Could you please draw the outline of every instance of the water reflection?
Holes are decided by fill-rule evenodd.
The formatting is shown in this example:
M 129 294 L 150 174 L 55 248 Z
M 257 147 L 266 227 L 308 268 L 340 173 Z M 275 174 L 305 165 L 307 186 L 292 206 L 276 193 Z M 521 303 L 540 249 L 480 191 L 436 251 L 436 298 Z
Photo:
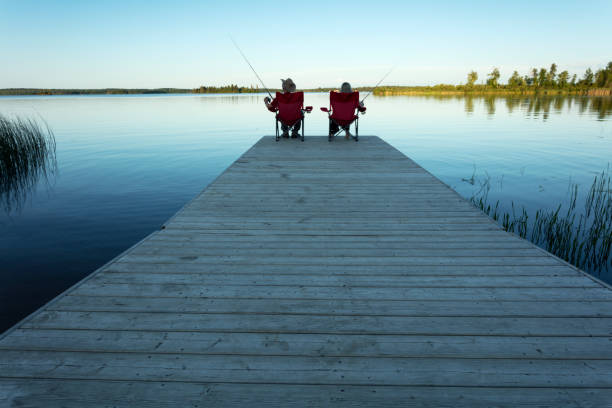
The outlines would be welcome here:
M 0 205 L 5 212 L 9 213 L 20 208 L 30 192 L 34 190 L 41 179 L 48 182 L 50 178 L 56 172 L 55 141 L 53 133 L 48 126 L 42 126 L 34 120 L 20 118 L 10 119 L 0 115 Z
M 504 97 L 510 113 L 512 107 L 519 105 L 528 117 L 536 118 L 540 117 L 544 120 L 548 119 L 552 113 L 557 114 L 562 114 L 564 110 L 571 111 L 574 105 L 577 105 L 579 114 L 589 113 L 596 115 L 598 120 L 603 120 L 612 115 L 612 98 L 608 97 L 570 96 L 564 95 L 545 96 L 532 96 L 519 98 L 510 96 Z
M 529 117 L 548 119 L 551 113 L 560 114 L 565 110 L 569 112 L 577 105 L 579 114 L 589 113 L 595 115 L 598 120 L 604 120 L 612 115 L 612 97 L 608 96 L 555 95 L 530 95 L 526 96 L 506 95 L 453 95 L 437 94 L 418 96 L 418 97 L 440 101 L 448 101 L 455 100 L 464 102 L 464 111 L 468 114 L 474 114 L 475 104 L 483 104 L 488 115 L 494 115 L 500 104 L 504 103 L 508 112 L 512 113 L 518 108 Z M 390 96 L 382 97 L 378 98 L 393 98 L 398 96 Z

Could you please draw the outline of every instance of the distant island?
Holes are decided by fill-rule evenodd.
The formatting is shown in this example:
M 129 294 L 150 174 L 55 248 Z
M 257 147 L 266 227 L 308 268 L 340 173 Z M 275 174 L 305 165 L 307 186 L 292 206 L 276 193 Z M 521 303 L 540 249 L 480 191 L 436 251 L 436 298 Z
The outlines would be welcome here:
M 551 64 L 550 68 L 533 68 L 527 75 L 521 76 L 516 69 L 505 84 L 500 82 L 500 72 L 498 68 L 494 68 L 487 76 L 485 83 L 477 84 L 479 77 L 478 73 L 474 71 L 468 72 L 466 83 L 457 85 L 447 84 L 440 84 L 432 86 L 382 86 L 375 89 L 371 87 L 359 87 L 360 91 L 365 92 L 373 90 L 374 95 L 404 95 L 437 94 L 457 95 L 464 94 L 575 94 L 599 96 L 607 96 L 612 95 L 612 61 L 606 67 L 595 72 L 588 68 L 580 79 L 575 74 L 571 75 L 567 70 L 559 72 L 556 63 Z M 109 95 L 132 94 L 232 94 L 261 93 L 266 91 L 258 86 L 240 86 L 231 84 L 224 86 L 201 86 L 193 89 L 183 88 L 130 89 L 122 88 L 82 89 L 49 89 L 27 88 L 12 88 L 0 89 L 0 95 L 6 96 L 25 95 Z M 336 88 L 320 88 L 302 89 L 306 92 L 328 92 Z M 270 92 L 281 91 L 278 89 L 269 89 Z

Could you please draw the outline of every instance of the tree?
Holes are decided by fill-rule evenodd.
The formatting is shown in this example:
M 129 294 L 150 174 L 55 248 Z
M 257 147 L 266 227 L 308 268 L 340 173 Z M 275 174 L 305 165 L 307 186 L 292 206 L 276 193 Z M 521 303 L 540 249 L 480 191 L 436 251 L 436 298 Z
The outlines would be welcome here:
M 494 68 L 492 72 L 487 76 L 489 77 L 487 80 L 487 86 L 492 86 L 490 87 L 496 88 L 499 86 L 498 81 L 500 77 L 500 73 L 498 68 Z
M 537 82 L 538 76 L 538 72 L 536 68 L 532 68 L 531 75 L 532 73 L 531 81 L 533 86 L 537 86 L 538 84 L 538 80 Z
M 606 67 L 597 71 L 595 75 L 595 85 L 601 88 L 606 87 L 612 84 L 612 62 L 609 62 Z
M 594 81 L 596 87 L 600 88 L 605 86 L 608 79 L 608 74 L 607 70 L 603 69 L 599 69 L 595 74 Z
M 546 85 L 547 77 L 547 72 L 545 68 L 541 68 L 539 71 L 538 76 L 537 83 L 539 87 L 542 87 Z
M 473 87 L 478 78 L 478 76 L 477 72 L 473 71 L 472 71 L 468 73 L 467 78 L 467 86 L 472 87 Z
M 571 81 L 571 85 L 574 86 L 576 86 L 577 75 L 575 74 L 573 74 Z
M 558 80 L 557 82 L 559 87 L 561 88 L 565 88 L 567 85 L 569 77 L 569 74 L 567 70 L 563 71 L 558 75 Z
M 586 70 L 582 81 L 581 81 L 584 85 L 588 86 L 592 86 L 593 84 L 594 76 L 592 71 L 591 68 L 587 68 L 587 70 Z
M 557 65 L 554 63 L 552 63 L 546 78 L 546 86 L 551 86 L 551 87 L 555 85 L 555 80 L 557 68 Z
M 519 75 L 518 71 L 515 70 L 512 75 L 509 79 L 508 82 L 508 86 L 511 88 L 516 88 L 522 86 L 524 83 L 523 78 Z

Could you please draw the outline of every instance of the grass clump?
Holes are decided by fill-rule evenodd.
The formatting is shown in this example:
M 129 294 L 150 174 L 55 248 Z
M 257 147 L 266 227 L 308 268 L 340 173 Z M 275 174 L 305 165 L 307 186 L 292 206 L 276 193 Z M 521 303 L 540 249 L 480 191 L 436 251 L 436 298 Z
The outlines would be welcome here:
M 493 205 L 488 203 L 489 180 L 482 181 L 480 190 L 470 199 L 473 204 L 493 219 L 501 223 L 502 228 L 530 241 L 583 270 L 599 275 L 612 270 L 611 252 L 612 244 L 612 184 L 609 166 L 595 177 L 582 204 L 582 209 L 578 209 L 578 184 L 571 184 L 569 202 L 566 209 L 560 204 L 554 209 L 541 209 L 536 211 L 534 217 L 530 218 L 525 206 L 518 210 L 512 201 L 510 211 L 501 211 L 499 200 Z
M 55 155 L 56 147 L 54 135 L 52 131 L 45 122 L 43 127 L 36 120 L 19 118 L 8 118 L 0 114 L 0 205 L 8 212 L 15 208 L 19 208 L 29 191 L 34 188 L 41 178 L 47 181 L 51 175 L 55 173 L 56 167 L 56 159 Z

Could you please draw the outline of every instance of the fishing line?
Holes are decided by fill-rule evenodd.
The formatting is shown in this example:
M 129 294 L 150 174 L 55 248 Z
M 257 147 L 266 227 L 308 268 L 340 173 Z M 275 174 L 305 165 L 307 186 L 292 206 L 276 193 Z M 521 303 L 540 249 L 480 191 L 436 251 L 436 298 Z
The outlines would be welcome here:
M 395 68 L 396 67 L 392 67 L 381 79 L 375 86 L 375 87 L 370 90 L 366 96 L 362 99 L 361 103 L 363 103 L 368 96 L 379 86 L 382 82 Z
M 229 37 L 230 38 L 234 45 L 240 53 L 245 61 L 247 63 L 258 79 L 270 97 L 271 98 L 273 97 L 272 96 L 270 92 L 263 82 L 262 80 L 253 67 L 249 61 L 236 42 L 230 34 Z

